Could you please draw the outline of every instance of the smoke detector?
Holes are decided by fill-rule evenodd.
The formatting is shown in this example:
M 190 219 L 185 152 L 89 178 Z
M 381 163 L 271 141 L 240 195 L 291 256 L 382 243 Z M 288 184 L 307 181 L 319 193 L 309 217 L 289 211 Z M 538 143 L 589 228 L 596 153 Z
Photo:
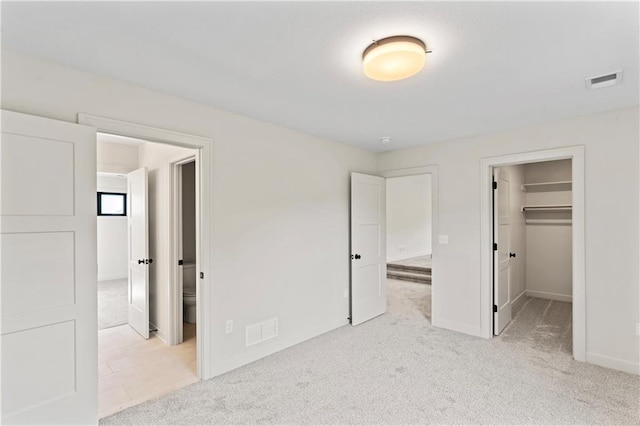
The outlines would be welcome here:
M 389 137 L 383 137 L 379 139 L 382 144 L 387 144 L 391 142 L 393 140 Z
M 622 77 L 624 71 L 620 70 L 615 72 L 593 77 L 585 79 L 585 82 L 587 90 L 592 90 L 607 87 L 613 86 L 622 83 Z

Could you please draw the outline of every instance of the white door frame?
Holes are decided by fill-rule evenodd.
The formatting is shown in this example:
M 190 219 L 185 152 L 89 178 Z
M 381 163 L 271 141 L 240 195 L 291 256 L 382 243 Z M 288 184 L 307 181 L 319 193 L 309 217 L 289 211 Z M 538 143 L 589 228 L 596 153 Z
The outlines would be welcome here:
M 493 290 L 493 271 L 492 190 L 492 169 L 497 167 L 566 159 L 572 159 L 572 296 L 573 358 L 579 361 L 586 361 L 586 328 L 585 265 L 585 191 L 584 168 L 584 146 L 579 146 L 516 154 L 480 159 L 481 229 L 481 304 L 480 308 L 481 316 L 481 336 L 487 338 L 492 338 L 493 310 L 492 294 Z
M 168 161 L 170 175 L 169 220 L 170 228 L 168 245 L 170 249 L 169 264 L 169 273 L 170 279 L 169 296 L 170 312 L 168 338 L 168 345 L 176 345 L 183 342 L 183 288 L 182 271 L 177 262 L 183 258 L 182 244 L 182 166 L 195 160 L 196 182 L 195 186 L 196 196 L 196 262 L 200 257 L 197 252 L 199 247 L 198 242 L 200 232 L 198 190 L 200 186 L 199 177 L 200 151 L 196 153 L 173 158 Z M 197 293 L 196 300 L 197 309 L 201 307 Z
M 197 245 L 197 275 L 204 274 L 204 278 L 198 279 L 197 316 L 197 376 L 201 379 L 207 379 L 213 377 L 212 353 L 212 329 L 211 314 L 212 310 L 211 249 L 211 192 L 213 153 L 213 143 L 212 139 L 134 123 L 82 113 L 78 113 L 78 123 L 94 127 L 99 132 L 107 133 L 142 139 L 149 141 L 193 149 L 199 151 L 199 175 L 197 180 L 201 183 L 198 196 L 200 203 L 198 212 L 200 230 Z
M 432 244 L 432 267 L 431 290 L 431 325 L 438 327 L 438 285 L 439 281 L 438 276 L 438 257 L 439 250 L 436 238 L 439 233 L 438 208 L 438 165 L 423 166 L 401 169 L 397 169 L 379 172 L 379 175 L 386 178 L 400 177 L 431 174 L 431 201 L 432 217 L 431 222 Z

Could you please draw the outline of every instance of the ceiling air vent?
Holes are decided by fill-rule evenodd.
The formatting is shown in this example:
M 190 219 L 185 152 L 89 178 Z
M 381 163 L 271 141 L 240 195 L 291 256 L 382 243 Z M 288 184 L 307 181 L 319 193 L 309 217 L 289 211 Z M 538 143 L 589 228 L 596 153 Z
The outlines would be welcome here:
M 585 80 L 586 84 L 586 88 L 589 90 L 597 89 L 611 86 L 619 84 L 622 82 L 622 76 L 623 72 L 621 70 L 616 72 L 598 76 L 592 77 Z

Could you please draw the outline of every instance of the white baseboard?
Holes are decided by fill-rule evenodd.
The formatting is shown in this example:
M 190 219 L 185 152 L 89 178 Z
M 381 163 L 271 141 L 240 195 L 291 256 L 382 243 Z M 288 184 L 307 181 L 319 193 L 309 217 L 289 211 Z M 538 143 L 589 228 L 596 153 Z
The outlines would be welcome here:
M 526 294 L 528 297 L 532 297 L 544 299 L 554 300 L 563 302 L 567 302 L 572 303 L 572 295 L 565 295 L 547 292 L 535 291 L 530 290 L 526 290 Z
M 453 321 L 447 320 L 438 319 L 436 326 L 434 323 L 434 326 L 470 335 L 479 337 L 483 337 L 481 328 L 479 327 L 471 326 Z
M 586 361 L 589 363 L 612 369 L 621 371 L 637 375 L 640 375 L 640 364 L 599 354 L 595 353 L 587 352 L 586 357 Z
M 430 252 L 418 252 L 410 253 L 405 252 L 400 255 L 392 256 L 390 256 L 387 260 L 387 262 L 392 262 L 405 259 L 422 256 L 428 255 L 432 255 L 432 253 Z
M 271 344 L 266 344 L 262 350 L 258 351 L 258 345 L 252 347 L 246 352 L 224 361 L 213 365 L 213 371 L 211 377 L 215 377 L 256 361 L 271 355 L 275 353 L 319 336 L 323 334 L 348 325 L 348 321 L 342 321 L 327 328 L 319 329 L 312 333 L 305 333 L 304 337 L 297 335 L 282 340 L 274 339 L 267 341 Z
M 149 323 L 151 329 L 155 329 L 157 331 L 150 332 L 153 334 L 166 344 L 168 345 L 168 341 L 167 334 L 158 328 L 155 324 L 151 323 Z
M 104 276 L 98 275 L 97 280 L 98 281 L 106 281 L 113 280 L 126 279 L 129 277 L 128 276 L 126 273 L 123 277 L 123 275 L 102 275 Z
M 522 292 L 516 298 L 512 300 L 511 304 L 513 305 L 514 304 L 521 298 L 525 296 L 527 292 L 526 291 L 526 290 Z

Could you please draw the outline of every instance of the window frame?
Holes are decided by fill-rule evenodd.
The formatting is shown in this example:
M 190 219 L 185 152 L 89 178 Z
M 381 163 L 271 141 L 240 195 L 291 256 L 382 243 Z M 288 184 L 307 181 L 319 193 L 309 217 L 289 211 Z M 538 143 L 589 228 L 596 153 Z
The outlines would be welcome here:
M 127 217 L 127 194 L 119 192 L 111 192 L 97 191 L 97 216 L 114 217 Z M 101 195 L 117 195 L 122 197 L 123 201 L 123 214 L 102 213 L 102 202 Z

